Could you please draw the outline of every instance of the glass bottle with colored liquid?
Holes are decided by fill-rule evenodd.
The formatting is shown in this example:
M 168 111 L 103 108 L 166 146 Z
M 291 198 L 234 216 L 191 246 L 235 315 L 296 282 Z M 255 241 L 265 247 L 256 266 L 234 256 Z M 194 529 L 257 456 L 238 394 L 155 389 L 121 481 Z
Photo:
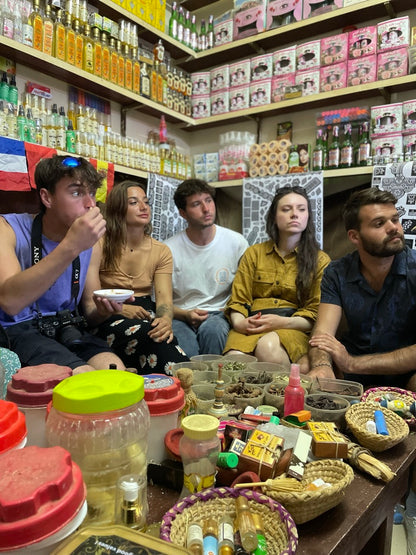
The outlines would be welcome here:
M 217 435 L 219 423 L 218 418 L 208 415 L 197 414 L 185 417 L 182 421 L 182 426 L 184 433 L 180 441 L 179 447 L 184 469 L 184 484 L 181 494 L 181 498 L 214 486 L 215 482 L 216 466 L 217 461 L 220 450 L 220 441 Z

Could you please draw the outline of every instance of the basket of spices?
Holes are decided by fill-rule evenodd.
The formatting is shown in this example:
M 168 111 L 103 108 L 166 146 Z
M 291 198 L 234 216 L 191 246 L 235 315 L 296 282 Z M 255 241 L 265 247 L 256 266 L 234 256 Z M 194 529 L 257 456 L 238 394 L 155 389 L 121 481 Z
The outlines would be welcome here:
M 297 524 L 303 523 L 312 520 L 340 503 L 348 486 L 354 478 L 354 472 L 349 465 L 337 459 L 324 459 L 306 464 L 303 476 L 301 481 L 294 478 L 280 477 L 268 480 L 262 485 L 263 492 L 279 502 L 289 511 Z M 324 485 L 316 486 L 317 480 Z
M 258 385 L 246 383 L 245 378 L 240 378 L 238 382 L 225 386 L 223 402 L 231 405 L 233 404 L 244 409 L 248 406 L 257 407 L 263 404 L 264 398 L 264 388 Z
M 217 372 L 220 364 L 222 368 L 222 375 L 230 377 L 232 382 L 237 382 L 239 377 L 242 375 L 243 371 L 247 368 L 247 363 L 245 362 L 225 360 L 224 358 L 221 360 L 216 360 L 211 363 L 211 367 L 213 371 Z
M 334 422 L 340 429 L 345 428 L 345 414 L 350 405 L 349 401 L 340 396 L 328 393 L 314 393 L 306 396 L 305 399 L 304 408 L 310 411 L 312 419 L 316 421 Z
M 408 424 L 398 415 L 394 412 L 388 409 L 381 407 L 379 403 L 368 401 L 352 405 L 346 412 L 345 417 L 347 425 L 362 446 L 367 448 L 374 452 L 381 452 L 389 449 L 400 442 L 408 436 L 409 432 Z M 366 425 L 370 421 L 374 421 L 374 414 L 375 410 L 381 410 L 385 419 L 388 435 L 384 435 L 368 431 Z
M 361 398 L 362 402 L 370 401 L 380 403 L 387 408 L 394 411 L 406 421 L 409 426 L 413 426 L 416 425 L 415 405 L 416 401 L 416 393 L 411 391 L 395 387 L 378 387 L 374 388 L 371 388 L 365 391 Z
M 274 555 L 290 555 L 295 554 L 298 543 L 298 534 L 294 520 L 287 510 L 277 501 L 261 493 L 247 489 L 223 488 L 210 488 L 182 499 L 163 516 L 160 532 L 160 537 L 165 540 L 181 546 L 186 546 L 187 529 L 190 522 L 196 522 L 202 525 L 209 519 L 215 519 L 218 523 L 223 514 L 228 514 L 234 520 L 236 516 L 236 506 L 235 499 L 241 496 L 246 497 L 251 513 L 260 515 L 263 525 L 267 548 L 267 552 Z

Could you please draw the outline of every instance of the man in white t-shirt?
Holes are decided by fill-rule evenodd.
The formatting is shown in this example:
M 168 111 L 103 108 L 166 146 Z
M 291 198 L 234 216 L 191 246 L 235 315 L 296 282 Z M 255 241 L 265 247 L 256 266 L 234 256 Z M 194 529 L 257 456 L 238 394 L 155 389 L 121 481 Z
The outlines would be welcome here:
M 188 226 L 186 230 L 170 238 L 166 242 L 172 252 L 174 265 L 172 278 L 173 287 L 174 318 L 172 327 L 179 344 L 189 357 L 202 353 L 221 354 L 225 344 L 230 325 L 224 316 L 223 311 L 231 291 L 231 287 L 241 256 L 249 245 L 241 234 L 215 224 L 216 210 L 214 199 L 216 191 L 204 181 L 197 179 L 188 179 L 181 183 L 175 191 L 174 200 L 180 214 L 187 222 Z

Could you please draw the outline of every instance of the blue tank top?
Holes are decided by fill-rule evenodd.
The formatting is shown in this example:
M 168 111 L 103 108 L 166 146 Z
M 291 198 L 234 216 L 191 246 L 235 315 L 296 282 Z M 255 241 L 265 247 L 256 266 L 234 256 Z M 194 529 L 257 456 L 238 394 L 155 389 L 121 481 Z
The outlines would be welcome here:
M 72 271 L 72 264 L 70 264 L 64 272 L 57 280 L 44 294 L 38 301 L 38 308 L 43 315 L 50 315 L 64 309 L 75 310 L 75 302 L 71 297 Z M 23 271 L 32 266 L 31 257 L 31 231 L 33 219 L 32 215 L 28 214 L 7 214 L 3 216 L 15 232 L 16 240 L 16 255 Z M 6 327 L 24 321 L 30 320 L 37 317 L 36 303 L 33 303 L 14 316 L 10 316 L 0 309 L 0 323 Z M 92 249 L 88 249 L 80 254 L 80 292 L 77 300 L 80 300 L 85 284 L 86 276 L 91 256 Z M 50 240 L 42 235 L 42 258 L 54 250 L 59 243 Z

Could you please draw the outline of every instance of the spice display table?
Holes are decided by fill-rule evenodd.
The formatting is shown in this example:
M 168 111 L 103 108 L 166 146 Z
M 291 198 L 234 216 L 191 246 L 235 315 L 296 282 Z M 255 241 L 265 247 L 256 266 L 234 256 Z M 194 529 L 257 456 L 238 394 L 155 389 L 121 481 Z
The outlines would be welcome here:
M 416 434 L 412 433 L 404 441 L 387 451 L 377 454 L 377 458 L 388 465 L 397 475 L 387 485 L 357 470 L 353 481 L 346 491 L 346 495 L 339 505 L 312 521 L 298 525 L 299 541 L 297 555 L 357 555 L 362 552 L 366 555 L 390 555 L 394 505 L 407 493 L 411 463 L 416 460 Z M 175 504 L 179 496 L 178 492 L 156 486 L 149 486 L 149 515 L 148 522 L 159 522 L 166 511 Z

